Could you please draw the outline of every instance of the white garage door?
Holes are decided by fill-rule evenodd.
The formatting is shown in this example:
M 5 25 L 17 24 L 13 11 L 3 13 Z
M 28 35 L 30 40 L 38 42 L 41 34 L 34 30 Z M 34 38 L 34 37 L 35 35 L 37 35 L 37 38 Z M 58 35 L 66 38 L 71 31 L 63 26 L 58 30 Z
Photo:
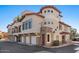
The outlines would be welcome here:
M 31 39 L 31 43 L 32 45 L 36 45 L 36 36 L 32 36 Z
M 29 46 L 30 42 L 30 38 L 28 37 L 26 37 L 26 44 L 28 44 Z
M 22 35 L 21 40 L 21 42 L 24 43 L 24 37 Z

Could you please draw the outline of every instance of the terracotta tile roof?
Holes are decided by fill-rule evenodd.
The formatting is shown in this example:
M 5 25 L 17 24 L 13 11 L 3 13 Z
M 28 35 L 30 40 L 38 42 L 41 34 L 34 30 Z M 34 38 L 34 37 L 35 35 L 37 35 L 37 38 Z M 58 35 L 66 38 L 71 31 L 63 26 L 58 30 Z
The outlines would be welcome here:
M 8 24 L 7 27 L 7 28 L 12 25 Z
M 60 32 L 60 34 L 71 34 L 68 32 Z
M 44 16 L 40 15 L 37 13 L 25 13 L 27 14 L 23 15 L 21 21 L 26 17 L 24 16 L 35 15 L 36 15 L 40 17 L 44 18 Z
M 63 22 L 60 21 L 58 22 L 69 27 L 71 27 L 71 26 Z
M 55 7 L 50 5 L 48 6 L 44 6 L 46 7 L 41 8 L 40 12 L 42 12 L 42 10 L 48 8 L 52 8 L 59 12 L 60 13 L 62 12 L 60 11 Z
M 29 14 L 25 14 L 25 16 L 30 15 L 36 15 L 41 17 L 44 18 L 44 16 L 40 15 L 37 13 L 27 13 Z

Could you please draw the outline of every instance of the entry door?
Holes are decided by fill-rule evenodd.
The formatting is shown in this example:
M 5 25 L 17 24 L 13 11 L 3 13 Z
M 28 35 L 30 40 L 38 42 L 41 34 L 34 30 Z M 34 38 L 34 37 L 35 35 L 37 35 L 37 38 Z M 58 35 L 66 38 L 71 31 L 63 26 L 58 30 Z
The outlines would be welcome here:
M 18 42 L 21 42 L 21 35 L 19 35 L 18 38 Z
M 18 42 L 19 40 L 18 41 L 18 36 L 15 36 L 15 41 Z
M 45 34 L 42 34 L 42 45 L 45 45 Z
M 65 39 L 65 35 L 63 35 L 62 38 L 62 43 L 66 43 Z

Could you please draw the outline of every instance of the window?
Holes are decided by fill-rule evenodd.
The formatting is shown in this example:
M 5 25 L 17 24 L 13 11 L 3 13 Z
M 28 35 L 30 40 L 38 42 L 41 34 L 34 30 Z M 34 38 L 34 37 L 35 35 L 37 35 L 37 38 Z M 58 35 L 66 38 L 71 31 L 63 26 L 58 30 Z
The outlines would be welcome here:
M 32 18 L 28 20 L 28 27 L 29 29 L 32 28 Z
M 19 27 L 19 32 L 21 32 L 21 24 Z
M 53 13 L 53 10 L 51 10 L 51 13 Z
M 57 31 L 57 29 L 54 30 Z
M 57 28 L 58 30 L 58 25 Z
M 25 28 L 25 29 L 29 29 L 27 27 L 28 23 L 24 24 L 26 25 Z
M 17 33 L 18 31 L 18 27 L 15 26 L 14 28 L 14 32 Z
M 29 21 L 27 21 L 27 29 L 29 29 Z
M 52 32 L 55 33 L 55 31 Z
M 50 10 L 47 11 L 50 12 Z
M 46 22 L 43 23 L 46 24 Z
M 32 21 L 30 21 L 29 24 L 29 29 L 32 28 Z
M 16 41 L 21 42 L 21 37 L 20 34 L 17 38 L 19 39 Z
M 46 13 L 46 10 L 43 12 Z
M 14 27 L 12 30 L 12 33 L 14 33 Z
M 23 21 L 22 28 L 24 31 L 24 23 Z
M 47 38 L 48 43 L 50 41 L 50 37 L 48 33 Z
M 32 19 L 30 19 L 25 22 L 23 22 L 22 29 L 25 30 L 32 28 Z

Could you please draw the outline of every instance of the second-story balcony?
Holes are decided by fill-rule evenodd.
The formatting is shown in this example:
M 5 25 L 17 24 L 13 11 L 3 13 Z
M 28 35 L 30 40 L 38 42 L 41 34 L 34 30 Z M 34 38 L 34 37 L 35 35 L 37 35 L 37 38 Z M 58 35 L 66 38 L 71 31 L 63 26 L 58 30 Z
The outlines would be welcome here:
M 21 26 L 17 26 L 19 27 L 15 26 L 13 29 L 12 27 L 12 31 L 13 35 L 15 33 L 20 33 L 21 31 Z
M 44 33 L 48 32 L 52 32 L 52 28 L 48 27 L 41 27 L 41 32 Z

